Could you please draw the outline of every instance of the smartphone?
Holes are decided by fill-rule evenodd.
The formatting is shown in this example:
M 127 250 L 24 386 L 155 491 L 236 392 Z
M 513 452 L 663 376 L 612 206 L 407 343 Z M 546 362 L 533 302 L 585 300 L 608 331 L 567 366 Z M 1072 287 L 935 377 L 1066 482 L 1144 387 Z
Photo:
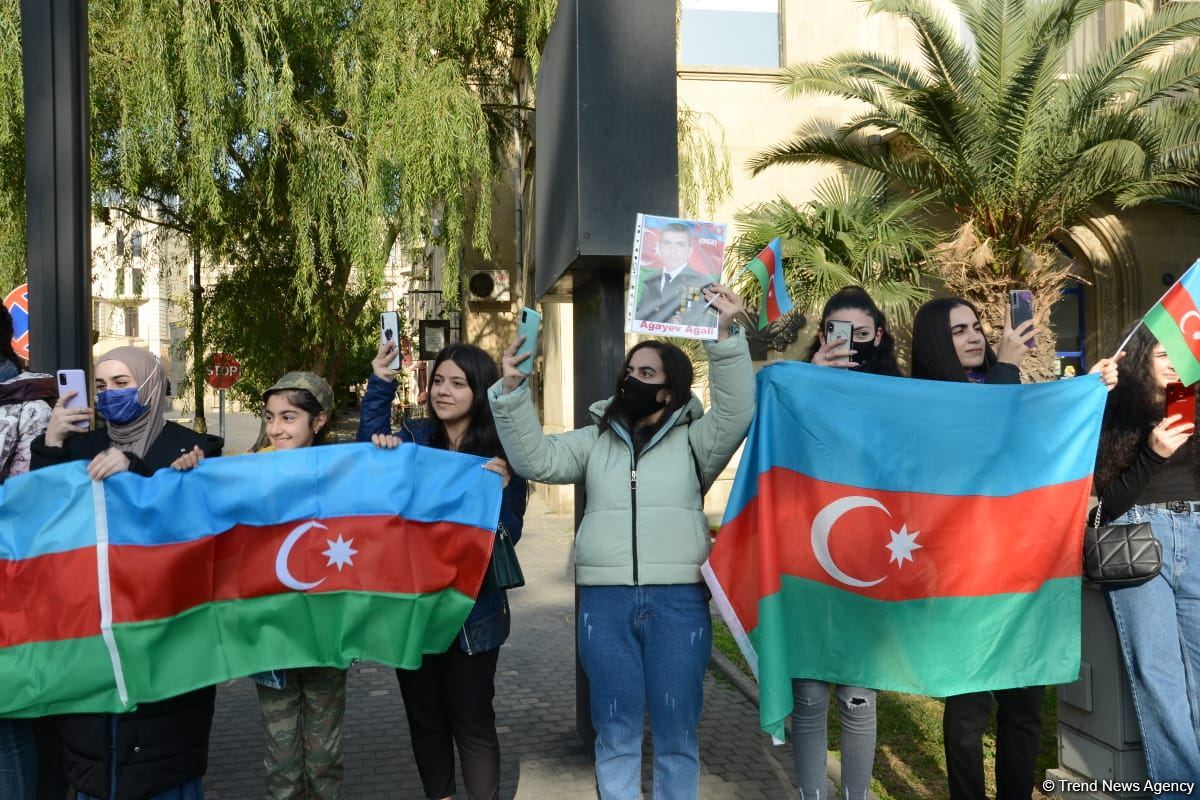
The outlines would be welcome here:
M 58 396 L 61 398 L 69 392 L 74 391 L 75 395 L 63 403 L 64 407 L 68 409 L 84 409 L 89 407 L 89 397 L 86 374 L 82 369 L 69 369 L 56 371 L 56 380 Z M 88 430 L 90 426 L 89 422 L 85 420 L 77 424 L 81 430 Z
M 401 369 L 402 357 L 400 342 L 399 317 L 396 311 L 385 311 L 380 314 L 380 344 L 393 343 L 396 347 L 392 361 L 388 365 L 389 369 L 397 370 Z
M 518 358 L 525 353 L 530 353 L 529 357 L 517 365 L 518 369 L 527 376 L 531 373 L 540 329 L 541 317 L 538 312 L 528 307 L 522 308 L 518 330 L 518 337 L 525 337 L 515 354 Z
M 1165 389 L 1166 398 L 1164 412 L 1164 418 L 1178 414 L 1183 416 L 1177 425 L 1194 423 L 1196 414 L 1196 389 L 1195 385 L 1185 387 L 1182 383 L 1175 382 L 1167 385 Z
M 1010 290 L 1009 294 L 1010 310 L 1010 324 L 1014 330 L 1024 323 L 1033 319 L 1033 299 L 1031 290 Z M 1031 338 L 1025 341 L 1026 347 L 1033 348 L 1036 339 Z
M 842 340 L 845 346 L 852 346 L 853 336 L 853 323 L 849 321 L 837 320 L 830 319 L 826 322 L 825 339 L 826 343 L 836 340 Z

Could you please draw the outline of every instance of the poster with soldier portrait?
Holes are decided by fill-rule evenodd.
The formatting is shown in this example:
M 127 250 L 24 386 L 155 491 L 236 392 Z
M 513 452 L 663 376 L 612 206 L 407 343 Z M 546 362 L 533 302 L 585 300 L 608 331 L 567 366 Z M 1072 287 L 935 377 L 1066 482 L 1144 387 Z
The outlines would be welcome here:
M 715 340 L 718 335 L 718 313 L 707 305 L 702 292 L 704 287 L 721 281 L 726 231 L 725 224 L 638 214 L 635 230 L 626 318 L 625 332 L 696 339 Z

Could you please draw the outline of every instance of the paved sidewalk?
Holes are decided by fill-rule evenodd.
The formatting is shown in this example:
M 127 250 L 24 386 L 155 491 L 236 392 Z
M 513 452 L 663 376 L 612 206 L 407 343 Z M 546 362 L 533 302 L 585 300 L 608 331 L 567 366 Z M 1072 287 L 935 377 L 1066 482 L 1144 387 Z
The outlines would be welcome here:
M 528 585 L 511 593 L 514 632 L 500 654 L 496 707 L 502 750 L 502 798 L 595 798 L 591 756 L 579 748 L 574 729 L 573 585 L 567 570 L 573 523 L 569 517 L 549 514 L 541 501 L 532 498 L 522 541 L 518 549 Z M 345 734 L 346 800 L 386 799 L 419 800 L 423 795 L 411 753 L 409 735 L 394 671 L 376 664 L 362 663 L 350 671 Z M 701 728 L 702 798 L 795 798 L 788 747 L 775 748 L 758 729 L 756 710 L 739 692 L 710 674 L 705 685 L 705 708 Z M 241 679 L 219 688 L 206 787 L 208 800 L 245 800 L 264 797 L 262 736 L 256 695 L 249 679 Z M 644 784 L 650 796 L 649 739 L 647 735 Z M 465 797 L 460 779 L 458 797 Z

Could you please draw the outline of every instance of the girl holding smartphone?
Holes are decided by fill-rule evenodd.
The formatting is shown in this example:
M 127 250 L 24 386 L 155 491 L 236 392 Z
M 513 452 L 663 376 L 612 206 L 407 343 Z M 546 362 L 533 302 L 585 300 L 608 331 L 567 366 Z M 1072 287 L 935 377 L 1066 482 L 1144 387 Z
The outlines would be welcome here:
M 432 800 L 455 795 L 455 745 L 458 750 L 467 794 L 472 800 L 492 800 L 498 797 L 500 781 L 500 749 L 493 704 L 499 651 L 510 631 L 510 610 L 505 590 L 481 591 L 463 629 L 445 653 L 425 656 L 419 670 L 396 670 L 411 733 L 414 754 L 426 796 Z M 385 341 L 379 349 L 362 403 L 357 439 L 388 448 L 411 443 L 491 458 L 483 467 L 500 475 L 504 484 L 500 523 L 514 543 L 520 540 L 527 501 L 527 483 L 509 469 L 486 396 L 487 387 L 500 378 L 494 359 L 481 349 L 467 344 L 453 344 L 441 350 L 435 358 L 426 403 L 428 419 L 404 422 L 400 431 L 394 434 L 391 427 L 391 406 L 395 393 L 397 371 L 391 367 L 397 344 Z
M 864 289 L 855 286 L 845 288 L 833 295 L 824 306 L 817 334 L 810 348 L 808 359 L 812 364 L 882 375 L 901 376 L 896 359 L 894 341 L 883 313 Z M 792 746 L 797 783 L 802 798 L 826 797 L 827 783 L 828 718 L 830 685 L 823 681 L 793 678 Z M 868 796 L 876 746 L 876 691 L 872 688 L 838 685 L 836 689 L 840 723 L 842 797 L 858 800 Z M 850 324 L 850 340 L 830 337 L 831 322 Z
M 711 617 L 700 568 L 710 549 L 709 525 L 703 511 L 703 493 L 728 462 L 746 435 L 754 408 L 754 380 L 746 338 L 732 319 L 743 310 L 739 296 L 717 284 L 703 291 L 720 315 L 718 342 L 706 342 L 712 405 L 707 413 L 692 392 L 692 365 L 685 353 L 665 341 L 643 341 L 630 350 L 618 375 L 613 397 L 592 405 L 593 425 L 556 435 L 544 435 L 520 366 L 529 356 L 516 357 L 520 338 L 504 353 L 503 378 L 489 392 L 497 430 L 516 471 L 534 481 L 586 484 L 587 502 L 575 542 L 576 583 L 580 586 L 577 648 L 589 680 L 598 790 L 603 800 L 633 800 L 641 795 L 643 719 L 648 710 L 654 747 L 653 796 L 667 800 L 698 797 L 700 772 L 697 730 L 703 699 L 703 681 L 711 652 Z
M 1150 779 L 1157 782 L 1193 781 L 1200 773 L 1200 746 L 1194 721 L 1200 717 L 1200 690 L 1196 678 L 1200 663 L 1200 616 L 1195 612 L 1200 594 L 1200 572 L 1187 566 L 1200 550 L 1200 453 L 1194 437 L 1196 418 L 1164 413 L 1166 387 L 1179 379 L 1164 349 L 1144 326 L 1140 326 L 1129 341 L 1120 367 L 1120 381 L 1108 398 L 1095 473 L 1095 490 L 1101 502 L 1101 524 L 1148 522 L 1162 549 L 1162 572 L 1142 585 L 1105 590 L 1106 598 L 1112 614 L 1131 688 Z

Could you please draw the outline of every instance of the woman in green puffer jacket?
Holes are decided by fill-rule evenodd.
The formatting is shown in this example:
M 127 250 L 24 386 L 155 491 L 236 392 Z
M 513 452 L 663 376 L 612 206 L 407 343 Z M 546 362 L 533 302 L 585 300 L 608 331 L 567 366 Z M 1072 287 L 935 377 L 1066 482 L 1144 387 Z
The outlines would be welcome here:
M 710 548 L 708 523 L 702 509 L 703 493 L 728 462 L 746 435 L 754 410 L 754 378 L 745 336 L 731 320 L 744 309 L 739 296 L 718 284 L 704 291 L 720 314 L 719 340 L 707 343 L 712 406 L 708 414 L 691 392 L 692 364 L 678 347 L 661 341 L 644 341 L 628 352 L 613 398 L 592 405 L 593 426 L 557 435 L 544 435 L 514 354 L 519 340 L 504 354 L 502 379 L 489 392 L 495 423 L 514 472 L 530 480 L 552 483 L 586 483 L 587 503 L 575 544 L 576 580 L 581 588 L 577 632 L 580 656 L 589 679 L 598 787 L 603 800 L 640 797 L 643 714 L 650 713 L 654 750 L 654 797 L 659 798 L 696 798 L 699 792 L 698 723 L 701 715 L 703 678 L 710 656 L 711 627 L 707 592 L 699 572 Z

